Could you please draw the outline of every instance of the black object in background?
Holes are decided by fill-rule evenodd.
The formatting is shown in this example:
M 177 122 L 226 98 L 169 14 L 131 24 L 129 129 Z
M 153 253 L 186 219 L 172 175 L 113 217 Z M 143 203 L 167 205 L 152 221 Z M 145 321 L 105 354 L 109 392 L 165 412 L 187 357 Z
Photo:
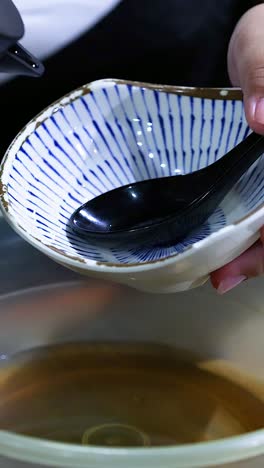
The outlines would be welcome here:
M 16 75 L 24 75 L 37 77 L 41 76 L 44 71 L 43 65 L 27 51 L 16 42 L 24 36 L 24 26 L 20 15 L 12 0 L 1 0 L 0 5 L 0 72 L 9 73 Z
M 230 85 L 227 73 L 226 58 L 228 43 L 235 25 L 244 12 L 254 5 L 263 2 L 248 0 L 123 0 L 110 14 L 80 38 L 46 61 L 46 74 L 40 79 L 18 78 L 0 87 L 1 130 L 0 147 L 0 158 L 18 131 L 36 114 L 60 96 L 80 85 L 100 78 L 122 78 L 157 83 L 200 86 L 223 86 Z

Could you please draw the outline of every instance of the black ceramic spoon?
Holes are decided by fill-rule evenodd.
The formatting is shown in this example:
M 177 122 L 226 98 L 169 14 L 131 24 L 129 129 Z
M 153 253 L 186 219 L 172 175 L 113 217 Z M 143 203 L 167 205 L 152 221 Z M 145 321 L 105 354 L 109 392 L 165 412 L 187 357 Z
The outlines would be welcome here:
M 206 221 L 226 195 L 243 174 L 264 152 L 264 137 L 252 132 L 248 137 L 216 162 L 204 168 L 189 174 L 172 176 L 146 180 L 119 187 L 96 197 L 83 205 L 74 212 L 70 220 L 70 226 L 77 233 L 91 242 L 100 242 L 108 245 L 149 242 L 159 245 L 170 245 L 180 240 L 192 230 Z

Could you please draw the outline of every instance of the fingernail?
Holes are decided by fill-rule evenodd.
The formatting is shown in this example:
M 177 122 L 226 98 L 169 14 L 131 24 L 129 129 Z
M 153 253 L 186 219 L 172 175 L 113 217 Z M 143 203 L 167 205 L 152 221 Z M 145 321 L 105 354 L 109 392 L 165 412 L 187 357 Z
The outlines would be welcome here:
M 264 124 L 264 98 L 259 98 L 257 102 L 256 103 L 254 116 L 254 120 L 259 123 L 262 124 Z
M 247 277 L 244 275 L 239 275 L 241 276 L 231 277 L 227 278 L 221 281 L 217 289 L 217 292 L 222 295 L 231 290 L 246 280 L 247 280 Z

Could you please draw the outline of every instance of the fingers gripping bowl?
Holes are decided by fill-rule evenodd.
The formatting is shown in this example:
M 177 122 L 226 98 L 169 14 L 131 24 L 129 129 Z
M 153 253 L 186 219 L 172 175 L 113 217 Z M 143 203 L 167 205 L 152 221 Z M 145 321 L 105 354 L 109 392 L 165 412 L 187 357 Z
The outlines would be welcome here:
M 202 89 L 160 86 L 109 79 L 91 83 L 72 92 L 47 108 L 27 125 L 13 141 L 3 160 L 0 179 L 1 187 L 1 207 L 5 217 L 18 234 L 51 258 L 69 268 L 86 275 L 101 277 L 129 285 L 142 290 L 154 292 L 172 292 L 185 290 L 199 285 L 206 281 L 209 273 L 230 261 L 245 250 L 257 240 L 260 227 L 264 224 L 264 157 L 260 158 L 240 180 L 207 222 L 189 235 L 181 242 L 169 247 L 151 247 L 147 244 L 130 247 L 122 244 L 117 248 L 106 248 L 88 243 L 72 232 L 68 224 L 70 216 L 76 208 L 88 200 L 106 191 L 135 181 L 164 176 L 189 173 L 206 166 L 222 156 L 249 134 L 239 90 Z

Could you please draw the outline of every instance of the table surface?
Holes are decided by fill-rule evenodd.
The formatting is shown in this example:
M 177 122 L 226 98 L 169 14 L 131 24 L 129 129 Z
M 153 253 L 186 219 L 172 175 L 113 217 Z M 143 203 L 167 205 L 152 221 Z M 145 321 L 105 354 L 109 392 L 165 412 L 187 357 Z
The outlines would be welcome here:
M 23 289 L 40 285 L 69 280 L 70 281 L 81 277 L 57 264 L 27 243 L 14 232 L 2 217 L 0 217 L 0 295 L 19 289 Z

